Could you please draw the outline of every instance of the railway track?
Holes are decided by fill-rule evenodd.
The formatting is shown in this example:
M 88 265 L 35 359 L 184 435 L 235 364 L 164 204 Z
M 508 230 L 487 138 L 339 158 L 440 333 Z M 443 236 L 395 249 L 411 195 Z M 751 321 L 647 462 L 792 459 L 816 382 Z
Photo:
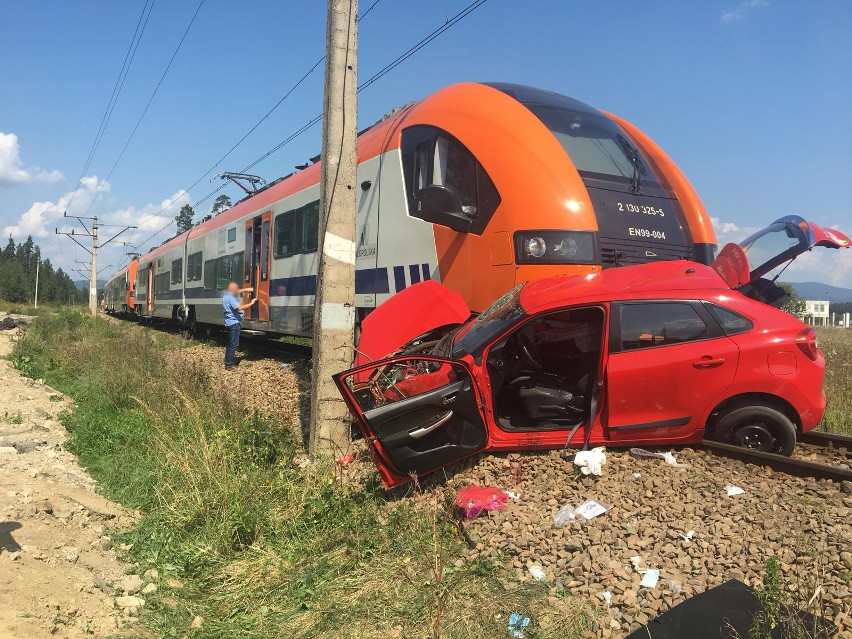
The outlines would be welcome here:
M 791 457 L 758 451 L 709 440 L 704 440 L 702 444 L 705 449 L 716 455 L 736 459 L 751 464 L 770 467 L 774 470 L 795 476 L 829 480 L 839 482 L 847 481 L 852 482 L 852 468 L 840 461 L 833 463 L 824 463 L 798 457 Z M 841 450 L 852 451 L 852 437 L 823 432 L 811 431 L 811 432 L 800 435 L 798 441 L 811 447 L 835 451 L 845 458 Z

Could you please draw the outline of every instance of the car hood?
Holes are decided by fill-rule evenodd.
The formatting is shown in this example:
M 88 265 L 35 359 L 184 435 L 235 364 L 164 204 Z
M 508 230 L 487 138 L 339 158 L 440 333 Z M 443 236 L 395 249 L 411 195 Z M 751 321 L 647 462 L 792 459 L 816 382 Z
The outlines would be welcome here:
M 361 335 L 357 350 L 355 362 L 356 366 L 380 359 L 394 353 L 411 340 L 432 330 L 443 326 L 461 324 L 469 318 L 470 311 L 460 293 L 450 290 L 433 280 L 428 280 L 409 287 L 398 293 L 380 305 L 364 319 L 361 325 Z

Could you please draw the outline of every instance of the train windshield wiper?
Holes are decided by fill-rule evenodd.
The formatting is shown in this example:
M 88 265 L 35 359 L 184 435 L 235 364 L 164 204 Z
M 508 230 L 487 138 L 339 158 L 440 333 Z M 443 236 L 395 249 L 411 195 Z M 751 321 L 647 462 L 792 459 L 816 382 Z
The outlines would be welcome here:
M 638 151 L 623 135 L 618 134 L 618 139 L 626 156 L 630 161 L 633 167 L 633 174 L 630 183 L 632 191 L 639 192 L 641 187 L 641 176 L 647 174 Z

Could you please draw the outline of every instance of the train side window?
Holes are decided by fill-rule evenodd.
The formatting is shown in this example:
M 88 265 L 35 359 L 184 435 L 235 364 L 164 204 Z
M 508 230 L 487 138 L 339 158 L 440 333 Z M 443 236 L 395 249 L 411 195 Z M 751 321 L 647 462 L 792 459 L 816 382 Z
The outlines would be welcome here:
M 460 141 L 445 131 L 432 126 L 416 125 L 403 131 L 401 145 L 405 183 L 410 215 L 461 232 L 468 232 L 481 235 L 500 203 L 501 199 L 498 190 L 480 162 Z
M 302 252 L 307 253 L 317 252 L 318 246 L 319 220 L 319 201 L 315 201 L 303 207 L 303 233 Z
M 230 243 L 235 242 L 236 240 L 237 231 L 236 227 L 233 227 L 227 230 L 227 242 Z
M 171 268 L 171 284 L 178 284 L 182 283 L 183 279 L 183 260 L 184 259 L 180 258 L 172 261 Z
M 216 260 L 209 260 L 204 263 L 203 276 L 204 274 L 204 290 L 214 290 L 216 285 Z
M 187 273 L 186 277 L 187 281 L 199 281 L 202 277 L 202 252 L 197 252 L 188 256 Z
M 221 257 L 216 260 L 216 288 L 222 290 L 226 288 L 230 282 L 231 260 L 230 255 L 225 257 Z
M 231 279 L 234 281 L 238 281 L 242 276 L 243 272 L 244 254 L 241 252 L 233 254 L 232 256 Z
M 269 259 L 269 246 L 270 226 L 270 222 L 267 220 L 262 223 L 261 241 L 260 274 L 261 281 L 265 281 L 268 279 Z
M 278 215 L 275 219 L 274 232 L 275 237 L 273 247 L 273 254 L 275 258 L 287 257 L 298 253 L 300 249 L 297 238 L 301 238 L 302 231 L 301 226 L 301 218 L 298 208 Z

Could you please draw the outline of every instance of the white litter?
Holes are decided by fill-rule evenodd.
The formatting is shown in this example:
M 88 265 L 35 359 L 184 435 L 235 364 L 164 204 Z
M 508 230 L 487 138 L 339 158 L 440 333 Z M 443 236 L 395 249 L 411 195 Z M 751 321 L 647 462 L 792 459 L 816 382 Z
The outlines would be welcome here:
M 633 567 L 636 572 L 641 574 L 647 570 L 645 568 L 641 568 L 642 559 L 638 556 L 633 556 L 629 560 Z
M 546 576 L 544 571 L 541 566 L 533 565 L 528 568 L 529 572 L 533 578 L 537 581 L 541 581 L 545 580 Z
M 745 493 L 744 489 L 740 488 L 741 487 L 730 485 L 726 485 L 725 489 L 728 496 L 733 496 L 743 494 Z
M 681 538 L 688 542 L 693 538 L 695 534 L 695 530 L 690 530 L 684 535 L 680 535 Z
M 604 591 L 601 595 L 601 596 L 607 605 L 611 605 L 612 597 L 612 593 L 609 591 Z
M 631 448 L 629 452 L 633 456 L 640 459 L 655 459 L 653 458 L 663 459 L 666 464 L 676 467 L 686 467 L 689 465 L 680 463 L 676 460 L 675 455 L 671 452 L 662 453 L 649 451 L 641 448 Z
M 521 496 L 520 493 L 516 493 L 511 491 L 507 491 L 507 493 L 508 497 L 514 500 L 519 500 Z
M 594 499 L 588 499 L 578 506 L 574 506 L 567 504 L 561 507 L 554 517 L 554 528 L 561 528 L 570 521 L 574 521 L 579 516 L 586 520 L 590 520 L 597 516 L 606 512 L 612 508 L 612 505 L 602 503 Z
M 605 447 L 598 447 L 587 451 L 581 451 L 577 453 L 574 458 L 573 463 L 580 468 L 581 472 L 585 475 L 590 475 L 601 476 L 603 466 L 606 462 Z
M 633 475 L 634 478 L 641 478 L 641 473 L 637 472 L 634 472 Z
M 653 588 L 656 586 L 659 579 L 660 571 L 657 569 L 647 569 L 644 573 L 640 585 L 642 587 L 649 588 Z

